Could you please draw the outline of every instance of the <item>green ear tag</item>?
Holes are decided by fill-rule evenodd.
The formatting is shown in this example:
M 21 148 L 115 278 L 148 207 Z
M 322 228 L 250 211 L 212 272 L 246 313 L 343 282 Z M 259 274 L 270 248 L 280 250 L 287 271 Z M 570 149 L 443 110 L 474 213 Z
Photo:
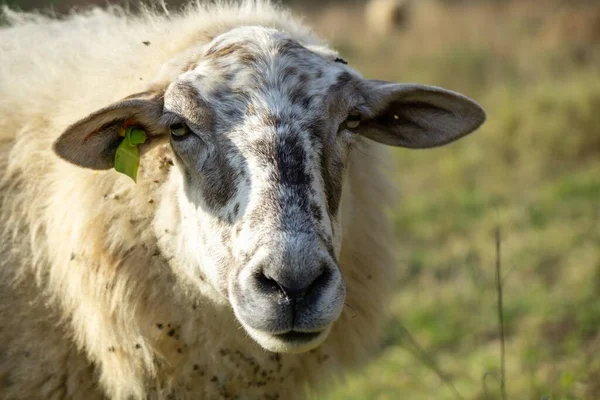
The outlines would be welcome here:
M 144 130 L 138 127 L 131 126 L 126 129 L 124 133 L 124 139 L 118 147 L 115 154 L 114 165 L 115 170 L 132 178 L 136 182 L 140 158 L 138 145 L 146 142 L 146 134 Z

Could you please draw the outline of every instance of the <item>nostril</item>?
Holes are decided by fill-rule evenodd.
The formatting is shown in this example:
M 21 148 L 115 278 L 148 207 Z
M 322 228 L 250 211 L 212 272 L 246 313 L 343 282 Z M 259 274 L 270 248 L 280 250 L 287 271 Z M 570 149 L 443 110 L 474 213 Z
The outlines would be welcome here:
M 331 278 L 332 274 L 327 265 L 323 265 L 321 274 L 306 288 L 305 293 L 308 293 L 313 291 L 317 291 L 325 287 Z
M 328 285 L 333 275 L 332 271 L 328 264 L 324 263 L 317 268 L 306 268 L 294 271 L 286 268 L 277 268 L 272 271 L 262 268 L 257 271 L 254 276 L 256 288 L 262 293 L 269 295 L 278 294 L 289 300 L 300 299 L 309 296 L 311 297 L 316 296 Z
M 272 292 L 283 291 L 280 285 L 275 280 L 271 278 L 266 275 L 261 271 L 256 276 L 256 280 L 260 289 L 266 292 Z

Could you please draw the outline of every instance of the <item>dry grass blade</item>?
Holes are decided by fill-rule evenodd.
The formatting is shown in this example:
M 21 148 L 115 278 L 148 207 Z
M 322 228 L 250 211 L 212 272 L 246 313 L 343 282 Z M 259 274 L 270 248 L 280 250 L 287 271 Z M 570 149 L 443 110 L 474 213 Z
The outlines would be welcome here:
M 499 385 L 500 383 L 500 379 L 495 372 L 487 371 L 483 376 L 482 382 L 485 396 L 485 399 L 488 400 L 490 399 L 489 392 L 487 384 L 487 379 L 490 377 L 494 378 Z
M 500 227 L 497 225 L 495 232 L 496 256 L 496 262 L 495 266 L 496 272 L 497 305 L 497 310 L 499 323 L 499 327 L 501 350 L 500 380 L 501 396 L 502 400 L 507 400 L 505 373 L 505 331 L 504 326 L 503 303 L 503 292 L 501 270 L 501 248 L 500 244 L 501 242 Z
M 441 369 L 438 365 L 435 359 L 424 349 L 420 345 L 409 332 L 404 325 L 400 324 L 400 327 L 404 335 L 408 340 L 413 349 L 413 354 L 436 374 L 453 393 L 455 397 L 459 399 L 464 400 L 464 398 L 458 391 L 454 385 L 452 381 Z

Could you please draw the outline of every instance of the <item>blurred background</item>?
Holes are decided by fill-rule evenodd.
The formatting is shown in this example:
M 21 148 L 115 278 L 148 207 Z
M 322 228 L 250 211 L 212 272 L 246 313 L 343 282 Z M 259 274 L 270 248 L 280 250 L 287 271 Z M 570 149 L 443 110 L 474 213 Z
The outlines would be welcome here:
M 398 270 L 384 345 L 369 365 L 351 373 L 347 381 L 338 383 L 320 399 L 499 399 L 500 337 L 498 329 L 495 274 L 495 228 L 500 227 L 506 335 L 506 382 L 509 399 L 600 399 L 600 1 L 552 0 L 392 0 L 354 1 L 282 1 L 299 12 L 320 35 L 329 40 L 349 63 L 371 78 L 439 85 L 477 99 L 488 112 L 488 120 L 480 132 L 446 147 L 425 151 L 395 149 L 395 172 L 403 196 L 390 216 L 396 225 Z M 8 4 L 19 9 L 50 8 L 59 13 L 106 2 L 102 0 L 8 0 Z M 175 9 L 181 1 L 167 3 Z

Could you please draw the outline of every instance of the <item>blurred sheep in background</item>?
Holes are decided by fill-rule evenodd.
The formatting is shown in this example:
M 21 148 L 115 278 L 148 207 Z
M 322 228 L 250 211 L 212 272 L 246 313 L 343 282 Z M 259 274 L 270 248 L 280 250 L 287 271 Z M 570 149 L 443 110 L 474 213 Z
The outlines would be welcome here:
M 385 35 L 401 29 L 405 28 L 409 21 L 409 15 L 412 4 L 412 0 L 371 0 L 366 4 L 365 13 L 366 23 L 370 31 L 378 35 Z

